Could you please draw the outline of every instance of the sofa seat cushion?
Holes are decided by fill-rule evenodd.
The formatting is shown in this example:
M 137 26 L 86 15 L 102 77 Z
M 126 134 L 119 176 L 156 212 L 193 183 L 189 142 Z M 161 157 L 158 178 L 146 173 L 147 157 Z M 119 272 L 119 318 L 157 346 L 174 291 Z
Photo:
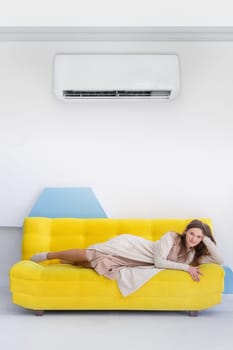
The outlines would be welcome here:
M 14 290 L 15 298 L 20 298 L 22 306 L 34 308 L 37 303 L 39 308 L 43 305 L 48 304 L 48 309 L 56 309 L 58 304 L 60 309 L 117 309 L 121 308 L 125 309 L 172 309 L 186 310 L 188 305 L 192 304 L 194 309 L 198 308 L 199 310 L 207 307 L 214 301 L 218 300 L 223 288 L 223 282 L 219 283 L 223 278 L 224 271 L 219 265 L 211 264 L 206 264 L 201 266 L 201 270 L 204 274 L 200 282 L 194 282 L 187 272 L 175 270 L 165 270 L 161 271 L 136 292 L 126 298 L 122 296 L 117 286 L 116 282 L 99 275 L 93 270 L 80 267 L 68 264 L 53 264 L 49 265 L 37 264 L 31 261 L 22 261 L 14 265 L 11 270 L 11 288 Z M 32 300 L 33 307 L 30 303 Z

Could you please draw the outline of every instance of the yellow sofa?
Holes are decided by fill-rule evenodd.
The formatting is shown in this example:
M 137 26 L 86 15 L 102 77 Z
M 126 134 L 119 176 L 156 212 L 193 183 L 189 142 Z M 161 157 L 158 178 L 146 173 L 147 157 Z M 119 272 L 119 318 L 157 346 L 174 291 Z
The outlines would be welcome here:
M 51 260 L 39 264 L 29 260 L 34 253 L 48 251 L 54 251 L 75 248 L 84 248 L 92 244 L 106 241 L 106 240 L 122 233 L 129 233 L 153 240 L 157 240 L 166 232 L 172 230 L 182 233 L 185 227 L 191 219 L 105 219 L 49 218 L 41 217 L 39 218 L 26 218 L 23 226 L 22 260 L 10 268 L 10 288 L 12 293 L 13 303 L 25 308 L 35 310 L 37 315 L 43 314 L 43 310 L 184 310 L 189 311 L 191 315 L 197 315 L 197 311 L 211 307 L 221 302 L 221 298 L 224 285 L 224 271 L 221 266 L 214 264 L 207 264 L 200 266 L 204 275 L 198 283 L 193 281 L 191 277 L 187 272 L 176 270 L 162 270 L 138 290 L 127 297 L 122 296 L 117 286 L 116 282 L 99 275 L 93 270 L 62 263 L 58 260 Z M 211 225 L 211 221 L 207 219 L 202 220 Z

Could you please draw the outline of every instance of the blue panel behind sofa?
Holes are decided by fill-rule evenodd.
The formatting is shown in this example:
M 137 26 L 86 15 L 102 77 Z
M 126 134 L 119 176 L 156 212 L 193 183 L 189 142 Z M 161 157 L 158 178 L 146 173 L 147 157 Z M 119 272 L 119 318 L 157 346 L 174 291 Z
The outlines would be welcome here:
M 92 218 L 106 218 L 107 216 L 99 202 L 96 197 L 91 188 L 87 187 L 75 187 L 69 188 L 45 188 L 42 192 L 32 209 L 29 215 L 31 217 L 46 217 L 53 218 L 57 217 Z

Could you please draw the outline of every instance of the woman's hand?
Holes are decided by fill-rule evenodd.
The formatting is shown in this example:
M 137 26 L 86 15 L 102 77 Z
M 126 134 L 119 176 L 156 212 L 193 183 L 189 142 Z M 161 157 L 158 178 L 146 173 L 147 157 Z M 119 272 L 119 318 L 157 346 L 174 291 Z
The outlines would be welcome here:
M 198 282 L 199 280 L 200 282 L 200 275 L 204 275 L 203 274 L 200 270 L 199 272 L 199 266 L 193 267 L 195 266 L 189 266 L 188 272 L 191 276 L 193 280 Z

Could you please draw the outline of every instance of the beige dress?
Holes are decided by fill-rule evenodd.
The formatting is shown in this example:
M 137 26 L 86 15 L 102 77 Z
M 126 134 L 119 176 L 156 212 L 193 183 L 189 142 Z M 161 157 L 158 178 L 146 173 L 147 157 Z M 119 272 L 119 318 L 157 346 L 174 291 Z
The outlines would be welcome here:
M 115 279 L 122 294 L 126 296 L 135 291 L 144 284 L 151 278 L 163 269 L 175 269 L 187 271 L 194 258 L 195 252 L 193 248 L 189 250 L 182 249 L 181 240 L 181 236 L 174 232 L 168 232 L 162 236 L 159 241 L 154 241 L 147 240 L 141 237 L 129 234 L 122 234 L 106 242 L 89 246 L 86 251 L 88 260 L 97 273 L 111 279 Z M 212 252 L 211 258 L 206 256 L 207 260 L 202 259 L 202 263 L 209 262 L 216 262 L 219 257 L 217 253 L 215 244 L 206 236 L 203 241 L 207 245 L 208 251 Z

